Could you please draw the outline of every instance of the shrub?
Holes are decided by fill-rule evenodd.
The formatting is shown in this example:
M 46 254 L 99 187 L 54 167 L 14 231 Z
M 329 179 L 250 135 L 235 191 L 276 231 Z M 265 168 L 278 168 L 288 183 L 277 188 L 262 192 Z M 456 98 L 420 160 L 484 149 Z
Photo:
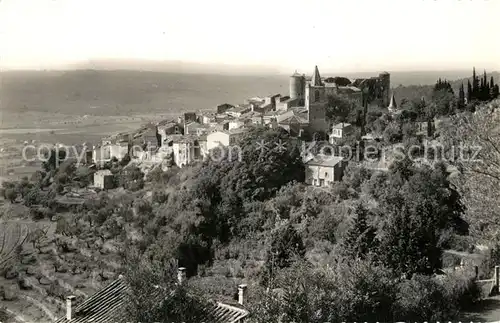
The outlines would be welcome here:
M 355 261 L 357 262 L 345 263 L 341 262 L 325 269 L 315 269 L 303 263 L 280 271 L 272 285 L 273 293 L 262 293 L 251 306 L 256 315 L 256 322 L 311 322 L 364 321 L 392 321 L 392 307 L 395 297 L 395 288 L 396 284 L 388 270 L 369 261 Z
M 41 220 L 45 218 L 49 218 L 49 219 L 55 214 L 49 208 L 41 207 L 36 207 L 38 208 L 34 208 L 30 209 L 30 215 L 33 220 L 38 221 L 36 220 Z
M 456 305 L 451 303 L 447 298 L 447 294 L 443 286 L 433 277 L 421 275 L 414 275 L 411 279 L 403 281 L 399 286 L 397 294 L 396 309 L 396 316 L 398 320 L 440 321 L 445 319 L 448 320 L 456 315 Z
M 5 199 L 11 201 L 9 202 L 14 202 L 17 197 L 18 193 L 12 188 L 6 188 L 4 192 L 4 197 Z
M 467 308 L 478 301 L 481 297 L 481 290 L 471 277 L 458 275 L 442 276 L 432 276 L 414 275 L 412 279 L 403 281 L 399 286 L 396 305 L 396 318 L 399 320 L 436 321 L 453 319 L 458 315 L 459 311 Z
M 168 199 L 168 194 L 162 191 L 154 191 L 152 196 L 152 200 L 154 203 L 158 203 L 163 204 L 161 203 L 166 203 Z
M 444 287 L 447 292 L 447 299 L 454 304 L 457 304 L 459 310 L 466 309 L 472 305 L 478 302 L 482 297 L 482 291 L 479 285 L 475 281 L 473 277 L 457 274 L 459 275 L 452 275 L 445 278 L 442 282 Z

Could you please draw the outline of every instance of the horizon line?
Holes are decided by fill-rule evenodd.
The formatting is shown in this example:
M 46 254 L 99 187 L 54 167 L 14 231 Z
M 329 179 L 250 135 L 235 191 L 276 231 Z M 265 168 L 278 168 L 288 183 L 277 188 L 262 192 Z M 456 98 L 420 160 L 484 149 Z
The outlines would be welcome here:
M 204 74 L 215 75 L 219 74 L 248 75 L 252 75 L 259 74 L 263 76 L 291 76 L 294 70 L 288 71 L 266 69 L 264 66 L 261 70 L 253 71 L 250 68 L 251 65 L 226 65 L 240 68 L 242 70 L 234 71 L 222 70 L 220 71 L 191 68 L 184 71 L 177 70 L 176 68 L 161 67 L 155 68 L 129 67 L 69 67 L 23 68 L 10 68 L 0 67 L 0 73 L 15 72 L 66 72 L 89 71 L 105 71 L 109 72 L 128 71 L 159 73 L 192 74 Z M 465 72 L 472 71 L 472 68 L 428 69 L 394 69 L 366 70 L 351 70 L 345 69 L 334 71 L 330 69 L 323 69 L 322 74 L 339 76 L 347 74 L 375 74 L 384 72 L 393 73 L 428 73 L 451 72 Z M 489 71 L 485 68 L 479 68 L 481 75 L 484 69 L 487 74 L 500 73 L 500 70 L 493 69 Z M 215 68 L 217 64 L 207 65 L 208 68 Z M 300 73 L 307 75 L 309 73 Z
M 161 60 L 134 58 L 115 58 L 106 57 L 102 58 L 94 58 L 62 64 L 50 64 L 34 67 L 27 66 L 11 67 L 0 65 L 0 72 L 27 71 L 55 71 L 59 72 L 68 71 L 90 70 L 101 71 L 134 71 L 157 72 L 170 72 L 191 74 L 195 73 L 206 74 L 246 74 L 253 75 L 257 74 L 270 75 L 292 75 L 294 71 L 299 71 L 304 72 L 302 68 L 292 67 L 281 65 L 255 64 L 222 63 L 214 62 L 204 62 L 184 60 Z M 434 68 L 426 67 L 393 67 L 383 66 L 365 69 L 333 68 L 322 68 L 321 65 L 311 62 L 310 72 L 312 73 L 314 66 L 318 66 L 322 74 L 342 73 L 349 74 L 369 74 L 385 72 L 398 73 L 455 72 L 470 71 L 474 68 L 479 71 L 484 70 L 490 70 L 490 73 L 496 72 L 500 72 L 500 68 L 495 68 L 477 67 L 481 64 L 472 64 L 467 67 Z M 186 71 L 179 71 L 177 70 L 186 67 Z M 234 72 L 230 71 L 231 68 L 238 69 Z M 308 75 L 309 71 L 304 74 Z

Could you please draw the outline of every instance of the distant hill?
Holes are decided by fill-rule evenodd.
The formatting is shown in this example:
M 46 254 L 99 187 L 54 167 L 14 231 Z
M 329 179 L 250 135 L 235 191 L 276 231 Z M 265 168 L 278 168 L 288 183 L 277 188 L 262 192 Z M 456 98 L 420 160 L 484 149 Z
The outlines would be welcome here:
M 212 73 L 215 67 L 207 67 L 201 72 L 195 73 L 196 67 L 192 63 L 187 69 L 181 64 L 170 63 L 170 68 L 178 68 L 178 72 L 147 71 L 135 70 L 98 70 L 86 69 L 67 71 L 10 71 L 0 73 L 2 84 L 0 88 L 1 108 L 2 112 L 17 113 L 31 111 L 72 115 L 131 115 L 157 113 L 168 113 L 177 114 L 186 111 L 213 109 L 217 104 L 226 103 L 239 104 L 249 97 L 270 95 L 275 93 L 288 94 L 289 88 L 289 75 L 272 74 L 272 70 L 255 71 L 256 75 L 235 75 Z M 435 82 L 439 78 L 453 80 L 452 85 L 456 89 L 471 75 L 471 71 L 451 71 L 447 72 L 391 72 L 391 83 L 398 101 L 405 97 L 409 99 L 429 95 Z M 353 73 L 344 75 L 353 78 L 376 76 L 379 73 Z M 240 67 L 226 67 L 226 72 L 235 71 Z M 494 74 L 495 81 L 500 82 L 500 72 Z M 5 114 L 2 127 L 9 123 Z M 118 68 L 124 62 L 115 62 Z M 336 75 L 325 73 L 324 77 Z M 137 65 L 130 68 L 141 67 Z
M 277 93 L 288 93 L 288 78 L 281 76 L 244 76 L 208 74 L 200 74 L 119 70 L 106 71 L 100 70 L 77 70 L 75 71 L 16 71 L 2 72 L 0 75 L 2 82 L 0 89 L 1 106 L 2 112 L 22 112 L 31 111 L 72 115 L 131 115 L 157 113 L 181 113 L 185 111 L 196 111 L 202 109 L 215 109 L 216 105 L 227 102 L 234 104 L 243 103 L 246 98 Z
M 121 70 L 134 71 L 164 72 L 169 73 L 200 74 L 242 75 L 253 75 L 251 76 L 262 75 L 266 76 L 273 75 L 279 75 L 278 69 L 272 66 L 223 64 L 206 64 L 193 62 L 179 61 L 159 61 L 116 59 L 111 60 L 101 59 L 99 60 L 92 60 L 72 65 L 70 69 L 77 70 L 89 70 L 112 71 Z

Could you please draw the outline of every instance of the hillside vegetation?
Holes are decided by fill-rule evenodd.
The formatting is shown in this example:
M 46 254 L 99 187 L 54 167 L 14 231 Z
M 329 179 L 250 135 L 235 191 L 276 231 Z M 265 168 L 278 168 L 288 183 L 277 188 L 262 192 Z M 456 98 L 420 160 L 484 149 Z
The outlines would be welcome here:
M 361 162 L 351 162 L 342 180 L 327 189 L 304 185 L 305 170 L 298 141 L 281 128 L 252 127 L 237 143 L 243 148 L 241 160 L 227 151 L 221 160 L 209 159 L 189 167 L 151 170 L 147 174 L 130 158 L 112 161 L 102 167 L 110 170 L 118 188 L 106 191 L 91 190 L 92 170 L 54 153 L 31 178 L 2 183 L 4 202 L 1 219 L 19 219 L 36 224 L 25 239 L 9 238 L 14 257 L 6 257 L 0 273 L 3 301 L 42 302 L 52 313 L 60 313 L 65 295 L 74 294 L 83 298 L 123 273 L 141 293 L 132 296 L 127 320 L 144 320 L 146 310 L 150 321 L 194 321 L 185 304 L 200 304 L 209 299 L 234 301 L 236 286 L 241 283 L 248 284 L 248 307 L 251 313 L 250 322 L 294 322 L 429 320 L 450 320 L 486 296 L 476 283 L 471 265 L 479 266 L 479 278 L 491 278 L 494 265 L 499 264 L 498 209 L 486 202 L 498 199 L 500 138 L 498 130 L 499 101 L 487 99 L 464 104 L 463 94 L 455 95 L 449 82 L 440 80 L 432 88 L 431 101 L 409 101 L 396 116 L 374 110 L 359 122 L 383 138 L 376 143 L 381 150 L 396 144 L 406 147 L 414 145 L 423 150 L 425 143 L 432 140 L 440 141 L 448 148 L 460 143 L 480 143 L 479 164 L 456 158 L 460 152 L 445 148 L 447 155 L 432 162 L 404 158 L 394 161 L 387 171 L 369 169 Z M 148 302 L 151 285 L 175 289 L 181 297 L 170 303 Z M 467 254 L 482 253 L 483 262 L 466 264 L 465 269 L 447 273 L 447 269 L 459 265 L 461 259 L 449 257 L 445 251 L 450 249 Z M 180 266 L 187 268 L 187 285 L 172 285 L 173 269 Z M 331 118 L 357 118 L 359 113 L 339 113 L 343 107 L 336 104 Z M 430 126 L 427 133 L 422 133 L 417 124 L 427 122 Z M 283 143 L 261 149 L 259 142 Z M 445 121 L 438 127 L 432 123 L 439 118 Z M 488 245 L 488 249 L 476 248 L 479 243 Z M 347 141 L 355 142 L 357 132 Z

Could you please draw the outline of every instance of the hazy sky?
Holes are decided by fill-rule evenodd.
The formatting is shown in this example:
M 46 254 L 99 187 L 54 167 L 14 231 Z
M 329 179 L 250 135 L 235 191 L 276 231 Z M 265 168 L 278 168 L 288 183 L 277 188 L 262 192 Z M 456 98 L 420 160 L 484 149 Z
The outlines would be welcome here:
M 354 71 L 468 68 L 473 65 L 483 68 L 500 70 L 500 0 L 275 0 L 8 0 L 0 0 L 0 67 L 5 68 L 59 68 L 68 64 L 103 58 L 192 61 L 197 62 L 278 66 L 285 71 L 297 69 L 308 72 L 317 64 L 324 70 Z

